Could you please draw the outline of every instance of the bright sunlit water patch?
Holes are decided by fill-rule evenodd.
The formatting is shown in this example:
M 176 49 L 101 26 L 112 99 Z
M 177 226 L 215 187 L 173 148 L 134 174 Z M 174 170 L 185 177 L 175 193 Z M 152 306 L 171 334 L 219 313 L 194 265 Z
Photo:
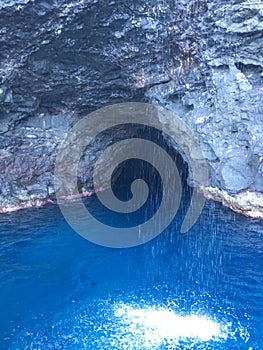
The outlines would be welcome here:
M 12 349 L 16 349 L 19 342 L 21 349 L 31 350 L 40 349 L 95 349 L 102 350 L 106 349 L 123 350 L 147 350 L 198 349 L 202 350 L 215 349 L 236 349 L 232 345 L 241 336 L 245 345 L 250 337 L 246 329 L 239 324 L 234 325 L 235 321 L 231 315 L 226 315 L 224 320 L 218 321 L 202 314 L 185 314 L 168 306 L 149 306 L 139 301 L 128 303 L 94 299 L 93 301 L 87 300 L 81 304 L 72 301 L 63 311 L 57 313 L 48 319 L 40 315 L 34 318 L 35 324 L 30 321 L 25 323 L 25 327 L 16 332 Z
M 137 308 L 121 304 L 116 309 L 115 315 L 118 319 L 118 323 L 125 325 L 125 328 L 127 336 L 127 342 L 129 345 L 129 333 L 136 337 L 138 343 L 140 341 L 140 348 L 150 348 L 148 349 L 158 348 L 164 344 L 169 344 L 169 347 L 179 345 L 181 341 L 191 341 L 192 343 L 205 342 L 212 340 L 217 341 L 227 338 L 227 326 L 221 325 L 215 321 L 208 319 L 206 316 L 192 315 L 183 316 L 170 309 L 161 307 L 160 308 L 152 307 Z

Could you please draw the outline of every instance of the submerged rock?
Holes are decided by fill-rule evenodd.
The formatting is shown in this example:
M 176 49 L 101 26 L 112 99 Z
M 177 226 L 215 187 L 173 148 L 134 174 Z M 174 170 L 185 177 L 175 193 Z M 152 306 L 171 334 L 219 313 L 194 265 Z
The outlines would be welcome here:
M 54 182 L 53 175 L 56 153 L 68 129 L 84 115 L 99 107 L 117 102 L 140 101 L 155 103 L 169 108 L 186 121 L 199 138 L 211 171 L 211 187 L 218 193 L 223 193 L 235 199 L 236 206 L 243 204 L 244 193 L 254 193 L 258 201 L 263 190 L 263 173 L 262 169 L 263 147 L 262 137 L 263 129 L 263 39 L 263 3 L 237 0 L 223 1 L 194 0 L 132 1 L 121 0 L 108 2 L 101 0 L 74 1 L 60 0 L 55 1 L 5 0 L 0 3 L 0 204 L 3 210 L 54 197 Z M 81 190 L 84 194 L 92 189 L 92 169 L 97 156 L 111 141 L 112 135 L 104 135 L 92 145 L 80 164 L 79 179 Z M 258 204 L 250 199 L 245 205 L 249 214 L 253 217 L 253 207 L 258 212 Z M 122 129 L 114 135 L 121 138 L 136 133 Z M 215 194 L 214 199 L 227 196 Z

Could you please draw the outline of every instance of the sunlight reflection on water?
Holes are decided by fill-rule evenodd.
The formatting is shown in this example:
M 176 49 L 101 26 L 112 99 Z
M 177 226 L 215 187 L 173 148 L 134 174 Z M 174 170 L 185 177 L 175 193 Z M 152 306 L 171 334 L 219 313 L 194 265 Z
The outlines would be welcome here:
M 129 333 L 136 337 L 140 344 L 140 348 L 155 348 L 167 342 L 171 346 L 177 344 L 181 340 L 204 341 L 214 340 L 219 342 L 222 338 L 226 339 L 228 335 L 228 325 L 221 325 L 205 316 L 201 316 L 196 314 L 192 314 L 185 316 L 179 314 L 170 309 L 162 307 L 145 307 L 141 308 L 128 306 L 124 304 L 116 307 L 115 315 L 118 319 L 118 323 L 123 326 L 125 326 L 127 337 L 127 343 L 129 343 Z

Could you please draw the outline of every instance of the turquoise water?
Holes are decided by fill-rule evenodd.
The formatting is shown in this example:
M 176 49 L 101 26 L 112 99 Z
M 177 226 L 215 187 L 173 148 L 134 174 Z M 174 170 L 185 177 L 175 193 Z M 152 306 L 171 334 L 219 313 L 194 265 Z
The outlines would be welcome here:
M 63 218 L 57 205 L 51 204 L 41 208 L 25 210 L 0 216 L 1 228 L 1 246 L 0 255 L 1 273 L 0 308 L 1 312 L 0 329 L 0 349 L 182 349 L 262 349 L 263 319 L 263 235 L 262 222 L 248 219 L 235 214 L 215 202 L 207 202 L 203 212 L 196 225 L 186 235 L 179 234 L 180 224 L 185 210 L 184 205 L 171 225 L 158 237 L 145 245 L 127 249 L 111 249 L 95 245 L 85 240 L 72 231 Z M 99 206 L 95 197 L 85 200 L 88 207 L 102 220 L 109 221 L 109 213 Z M 112 216 L 110 220 L 121 226 L 121 218 Z

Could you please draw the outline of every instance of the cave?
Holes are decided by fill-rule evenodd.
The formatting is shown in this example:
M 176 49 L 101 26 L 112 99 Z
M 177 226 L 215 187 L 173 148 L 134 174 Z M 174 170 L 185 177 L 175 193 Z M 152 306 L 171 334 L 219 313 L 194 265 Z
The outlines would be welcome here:
M 2 212 L 35 205 L 54 198 L 54 162 L 59 146 L 68 130 L 79 120 L 98 108 L 118 103 L 132 102 L 145 102 L 166 108 L 185 121 L 196 134 L 201 146 L 211 174 L 210 183 L 203 187 L 205 196 L 222 202 L 234 210 L 247 216 L 262 217 L 261 195 L 263 191 L 262 165 L 262 117 L 262 76 L 260 16 L 260 5 L 233 2 L 233 8 L 226 1 L 220 5 L 199 0 L 183 1 L 145 2 L 137 0 L 129 5 L 126 0 L 109 2 L 91 0 L 84 3 L 60 1 L 23 1 L 3 2 L 0 9 L 2 33 L 1 43 L 0 102 L 1 187 L 0 200 Z M 249 27 L 246 21 L 255 23 L 255 28 Z M 88 167 L 92 168 L 92 160 L 87 161 Z M 90 179 L 86 178 L 86 187 L 89 187 Z M 236 19 L 239 12 L 241 17 Z
M 0 347 L 4 349 L 140 350 L 155 349 L 261 349 L 263 329 L 262 225 L 263 211 L 263 83 L 263 1 L 217 0 L 1 0 L 0 5 L 0 326 Z

